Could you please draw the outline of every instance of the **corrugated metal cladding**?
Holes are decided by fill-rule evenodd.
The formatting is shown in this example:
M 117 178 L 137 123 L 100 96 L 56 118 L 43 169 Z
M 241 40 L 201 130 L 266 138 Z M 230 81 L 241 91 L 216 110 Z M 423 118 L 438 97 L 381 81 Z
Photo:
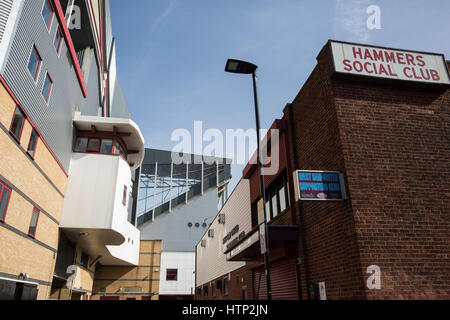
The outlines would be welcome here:
M 6 61 L 3 76 L 53 151 L 65 169 L 68 170 L 71 155 L 73 126 L 72 121 L 76 104 L 82 110 L 91 114 L 97 114 L 97 105 L 84 105 L 85 103 L 65 42 L 62 45 L 59 58 L 53 43 L 58 24 L 57 17 L 53 16 L 50 32 L 47 28 L 41 14 L 43 2 L 44 0 L 25 1 L 18 23 L 9 54 Z M 29 58 L 33 45 L 36 46 L 43 60 L 36 84 L 32 78 L 27 67 Z M 53 87 L 48 106 L 41 93 L 47 70 L 53 81 Z
M 2 40 L 8 19 L 8 18 L 12 8 L 13 2 L 13 0 L 1 0 L 0 3 L 0 44 Z
M 295 260 L 293 259 L 284 259 L 284 260 L 271 264 L 270 269 L 271 273 L 272 295 L 273 300 L 298 300 L 298 295 Z M 264 267 L 253 270 L 253 284 L 254 300 L 267 300 L 266 279 Z
M 111 20 L 110 1 L 108 0 L 104 0 L 104 16 L 105 36 L 106 56 L 109 60 L 110 56 L 111 49 L 113 37 L 112 36 L 112 25 Z M 109 61 L 107 61 L 107 65 L 109 65 Z

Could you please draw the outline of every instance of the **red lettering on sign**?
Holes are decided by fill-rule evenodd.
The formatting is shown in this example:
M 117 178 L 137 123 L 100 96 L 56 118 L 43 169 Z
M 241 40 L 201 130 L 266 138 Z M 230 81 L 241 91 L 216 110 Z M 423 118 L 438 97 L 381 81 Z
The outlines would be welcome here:
M 421 67 L 425 66 L 425 63 L 423 59 L 423 56 L 417 56 L 416 58 L 418 62 L 418 66 L 422 66 Z
M 431 75 L 433 79 L 433 80 L 438 81 L 442 80 L 441 79 L 438 72 L 435 70 L 431 69 L 431 71 L 430 69 Z
M 371 55 L 369 50 L 367 48 L 365 51 L 364 59 L 366 60 L 368 59 L 373 60 L 373 57 Z
M 359 61 L 355 61 L 354 63 L 354 67 L 355 71 L 360 72 L 364 71 L 363 70 L 363 66 Z
M 424 73 L 424 69 L 422 68 L 421 67 L 420 71 L 423 79 L 426 80 L 430 80 L 431 78 L 431 77 L 430 73 L 428 69 L 425 69 L 426 73 L 425 75 Z
M 386 76 L 389 76 L 385 67 L 381 64 L 380 66 L 380 70 L 379 71 L 380 75 L 384 73 Z
M 398 53 L 400 52 L 396 53 L 398 63 L 401 64 L 405 64 L 404 59 L 404 54 L 402 53 Z
M 387 63 L 391 62 L 396 63 L 395 56 L 393 52 L 389 53 L 388 51 L 385 51 L 385 55 L 386 61 Z
M 363 58 L 362 55 L 361 48 L 358 48 L 352 47 L 353 51 L 353 55 L 356 60 L 358 54 L 359 55 L 361 60 Z
M 384 60 L 383 51 L 381 50 L 378 51 L 374 49 L 373 52 L 375 62 L 376 61 L 380 61 L 384 62 Z
M 398 75 L 392 71 L 391 66 L 392 65 L 388 65 L 388 69 L 390 76 L 397 77 Z
M 415 79 L 419 80 L 423 79 L 418 75 L 417 74 L 415 68 L 412 68 L 413 74 Z
M 371 69 L 369 70 L 368 66 L 371 66 L 371 63 L 370 62 L 366 62 L 364 65 L 364 68 L 367 73 L 372 74 L 374 71 Z
M 410 54 L 406 54 L 406 56 L 407 64 L 410 65 L 416 66 L 415 62 L 414 61 L 414 56 Z
M 344 69 L 347 71 L 352 71 L 352 67 L 350 63 L 350 60 L 347 60 L 347 59 L 343 61 L 344 67 L 345 65 Z
M 409 67 L 405 67 L 403 70 L 406 77 L 411 79 L 412 78 L 414 77 L 406 72 L 408 71 L 411 71 L 411 68 Z

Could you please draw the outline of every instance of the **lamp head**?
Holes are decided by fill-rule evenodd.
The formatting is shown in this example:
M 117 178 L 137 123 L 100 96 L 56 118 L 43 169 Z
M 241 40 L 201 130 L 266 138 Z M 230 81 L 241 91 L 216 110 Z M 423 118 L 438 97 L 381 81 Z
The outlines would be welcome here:
M 227 62 L 225 69 L 226 72 L 242 74 L 251 74 L 256 71 L 257 67 L 257 66 L 251 63 L 244 61 L 233 59 L 229 59 Z

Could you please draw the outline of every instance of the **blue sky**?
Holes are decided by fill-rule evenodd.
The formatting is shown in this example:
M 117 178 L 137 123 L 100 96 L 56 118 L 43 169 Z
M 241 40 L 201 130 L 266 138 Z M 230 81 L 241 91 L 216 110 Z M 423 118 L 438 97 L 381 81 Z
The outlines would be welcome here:
M 275 118 L 281 118 L 284 106 L 293 100 L 315 66 L 317 55 L 328 39 L 358 42 L 397 48 L 444 53 L 450 60 L 450 18 L 450 0 L 382 0 L 378 1 L 364 0 L 244 0 L 111 0 L 113 32 L 117 42 L 118 73 L 134 120 L 138 123 L 144 135 L 147 147 L 172 150 L 176 143 L 171 141 L 171 134 L 175 129 L 184 128 L 192 131 L 194 121 L 202 119 L 204 129 L 215 128 L 222 130 L 254 127 L 253 100 L 250 77 L 224 73 L 225 61 L 230 57 L 250 61 L 258 65 L 260 108 L 262 127 L 268 128 Z M 381 8 L 382 30 L 368 30 L 366 8 L 373 3 Z M 243 166 L 235 165 L 233 169 L 233 187 L 241 177 Z

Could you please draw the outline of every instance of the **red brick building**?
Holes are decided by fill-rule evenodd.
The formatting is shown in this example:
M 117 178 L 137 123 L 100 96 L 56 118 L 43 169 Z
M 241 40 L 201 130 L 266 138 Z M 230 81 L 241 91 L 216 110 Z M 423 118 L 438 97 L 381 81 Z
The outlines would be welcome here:
M 286 183 L 289 187 L 287 207 L 281 206 L 278 198 L 277 215 L 270 220 L 269 234 L 273 295 L 275 299 L 317 299 L 319 295 L 318 285 L 323 282 L 327 299 L 450 299 L 450 117 L 449 62 L 439 55 L 343 43 L 328 42 L 318 56 L 316 67 L 293 102 L 285 107 L 283 119 L 273 125 L 280 129 L 280 170 L 276 175 L 264 177 L 268 200 Z M 347 198 L 343 201 L 296 201 L 295 170 L 337 171 L 344 174 Z M 247 260 L 246 268 L 251 272 L 252 294 L 253 299 L 265 298 L 262 257 L 259 252 L 259 243 L 255 243 L 231 257 L 232 261 Z M 242 176 L 250 181 L 250 193 L 253 215 L 257 210 L 259 195 L 258 171 L 252 166 L 247 166 Z M 379 269 L 379 287 L 368 286 L 368 280 L 372 275 L 371 265 Z M 241 247 L 251 234 L 233 247 Z M 259 222 L 254 218 L 254 233 Z

